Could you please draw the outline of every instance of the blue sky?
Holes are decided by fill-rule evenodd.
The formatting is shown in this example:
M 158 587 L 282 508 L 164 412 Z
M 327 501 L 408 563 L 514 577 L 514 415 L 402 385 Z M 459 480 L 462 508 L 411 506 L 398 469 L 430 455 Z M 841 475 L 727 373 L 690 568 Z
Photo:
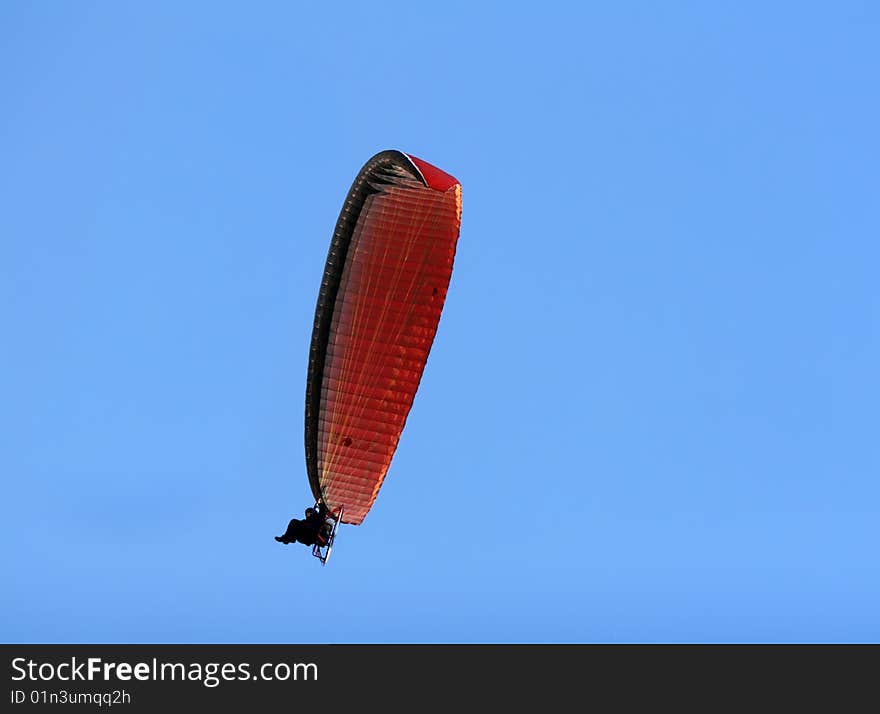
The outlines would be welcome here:
M 0 5 L 0 196 L 0 360 L 2 640 L 8 642 L 852 642 L 880 640 L 880 413 L 880 292 L 877 285 L 880 175 L 880 12 L 874 3 L 528 3 L 356 3 L 329 8 L 319 3 L 6 3 Z M 367 158 L 386 147 L 408 151 L 459 177 L 463 186 L 463 224 L 448 301 L 418 397 L 380 497 L 363 526 L 343 526 L 329 566 L 272 539 L 309 503 L 302 434 L 307 353 L 317 291 L 333 226 L 351 181 Z

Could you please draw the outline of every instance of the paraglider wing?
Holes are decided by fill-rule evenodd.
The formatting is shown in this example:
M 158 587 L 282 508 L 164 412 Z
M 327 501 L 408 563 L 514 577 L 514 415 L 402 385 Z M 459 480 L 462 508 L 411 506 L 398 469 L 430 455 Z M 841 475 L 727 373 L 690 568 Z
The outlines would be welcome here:
M 451 276 L 461 218 L 461 186 L 455 178 L 419 159 L 397 151 L 383 151 L 368 161 L 355 179 L 344 204 L 333 235 L 318 296 L 309 358 L 305 415 L 305 445 L 308 476 L 314 497 L 323 499 L 331 513 L 344 507 L 344 523 L 360 524 L 372 506 L 387 473 L 419 385 L 436 332 Z

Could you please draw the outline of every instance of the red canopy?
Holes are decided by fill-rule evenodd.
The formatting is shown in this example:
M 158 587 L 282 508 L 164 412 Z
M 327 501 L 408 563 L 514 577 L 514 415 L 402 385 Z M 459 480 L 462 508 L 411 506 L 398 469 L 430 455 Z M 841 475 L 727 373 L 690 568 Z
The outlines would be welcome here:
M 316 309 L 309 364 L 306 400 L 306 459 L 313 495 L 324 500 L 331 511 L 344 506 L 344 523 L 360 524 L 375 500 L 390 465 L 417 390 L 434 339 L 451 276 L 461 217 L 461 185 L 456 179 L 428 163 L 397 151 L 384 151 L 370 159 L 355 179 L 341 212 L 331 244 Z

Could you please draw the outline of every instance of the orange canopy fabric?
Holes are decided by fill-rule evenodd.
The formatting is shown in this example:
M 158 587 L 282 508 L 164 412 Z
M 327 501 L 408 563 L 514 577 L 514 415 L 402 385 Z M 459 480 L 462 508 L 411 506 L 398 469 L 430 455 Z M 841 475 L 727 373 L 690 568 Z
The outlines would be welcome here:
M 461 185 L 454 177 L 419 159 L 395 150 L 374 155 L 357 176 L 343 207 L 332 240 L 317 305 L 310 355 L 306 400 L 306 458 L 313 495 L 324 500 L 331 512 L 344 507 L 344 523 L 361 524 L 375 500 L 392 460 L 421 379 L 432 346 L 451 277 L 461 218 Z

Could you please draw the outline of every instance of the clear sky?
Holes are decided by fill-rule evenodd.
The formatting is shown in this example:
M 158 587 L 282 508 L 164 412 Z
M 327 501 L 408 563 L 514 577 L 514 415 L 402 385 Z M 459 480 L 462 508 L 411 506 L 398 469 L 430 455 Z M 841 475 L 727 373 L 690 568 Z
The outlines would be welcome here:
M 0 3 L 0 320 L 1 468 L 0 639 L 7 642 L 779 642 L 880 640 L 880 288 L 880 92 L 880 12 L 876 3 L 348 3 Z M 363 526 L 342 526 L 331 562 L 324 568 L 301 546 L 281 546 L 272 539 L 311 502 L 302 447 L 305 380 L 315 301 L 333 226 L 351 181 L 367 158 L 388 147 L 410 152 L 457 176 L 463 184 L 463 222 L 450 293 L 424 379 L 387 480 Z

